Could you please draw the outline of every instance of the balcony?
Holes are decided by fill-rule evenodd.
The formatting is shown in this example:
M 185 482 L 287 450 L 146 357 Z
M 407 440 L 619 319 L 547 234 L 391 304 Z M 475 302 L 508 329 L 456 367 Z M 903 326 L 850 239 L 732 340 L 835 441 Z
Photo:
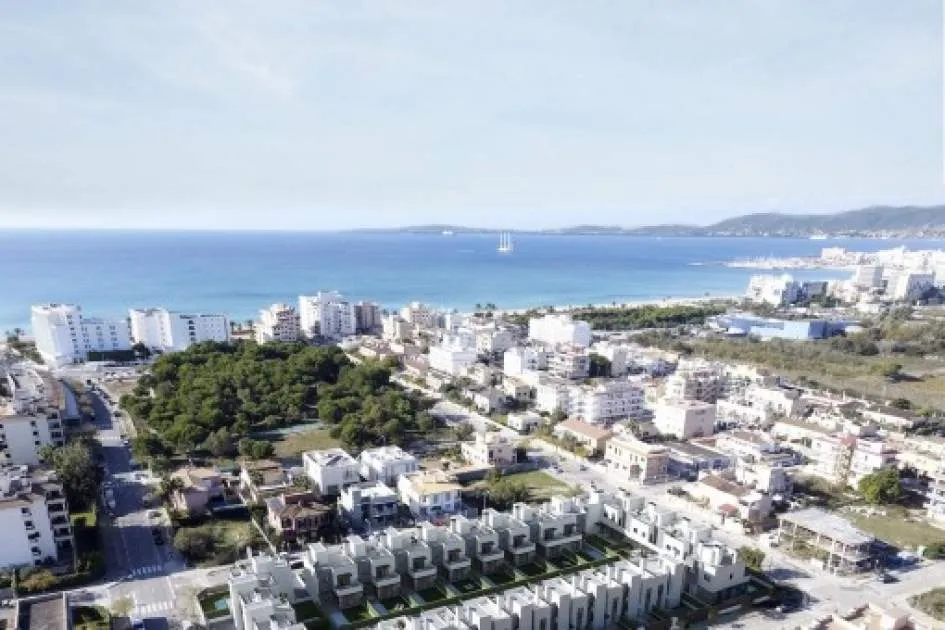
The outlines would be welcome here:
M 436 567 L 426 562 L 426 558 L 415 558 L 408 570 L 408 575 L 415 581 L 437 575 L 436 574 Z
M 387 566 L 378 567 L 372 577 L 372 582 L 377 589 L 381 589 L 400 584 L 401 580 L 400 575 Z
M 363 586 L 356 580 L 352 581 L 350 574 L 338 575 L 333 591 L 337 598 L 349 597 L 353 595 L 357 595 L 363 593 Z
M 463 554 L 461 550 L 449 550 L 445 556 L 443 561 L 444 565 L 448 570 L 453 571 L 468 568 L 471 566 L 471 561 Z
M 68 528 L 58 529 L 54 530 L 54 539 L 57 541 L 64 539 L 72 539 L 72 531 Z

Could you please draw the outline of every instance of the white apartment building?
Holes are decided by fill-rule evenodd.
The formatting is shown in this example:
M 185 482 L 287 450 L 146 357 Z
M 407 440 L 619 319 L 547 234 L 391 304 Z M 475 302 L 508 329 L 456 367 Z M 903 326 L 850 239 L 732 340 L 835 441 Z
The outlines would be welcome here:
M 395 445 L 390 445 L 369 449 L 362 451 L 358 458 L 361 477 L 368 481 L 379 481 L 391 486 L 395 486 L 401 475 L 418 471 L 418 462 L 417 458 Z
M 800 391 L 777 387 L 768 387 L 755 384 L 747 385 L 743 393 L 726 399 L 718 399 L 717 404 L 717 417 L 720 422 L 738 425 L 746 425 L 750 424 L 761 425 L 780 417 L 791 417 L 800 413 L 805 408 L 800 396 Z
M 382 315 L 381 309 L 378 303 L 361 301 L 355 304 L 355 316 L 357 332 L 368 332 L 375 331 L 381 327 Z
M 462 376 L 470 366 L 476 362 L 478 357 L 475 347 L 468 345 L 459 337 L 445 336 L 441 344 L 430 348 L 429 353 L 429 364 L 431 369 L 439 371 L 455 377 Z
M 715 445 L 717 449 L 738 459 L 746 459 L 754 461 L 760 461 L 769 455 L 776 454 L 779 450 L 778 443 L 763 433 L 744 430 L 733 430 L 717 434 L 715 441 Z
M 626 475 L 629 480 L 645 483 L 664 481 L 667 477 L 669 461 L 669 451 L 665 447 L 645 443 L 627 434 L 612 437 L 606 442 L 605 457 L 608 467 L 622 474 Z
M 463 507 L 460 495 L 462 487 L 453 476 L 441 471 L 418 471 L 401 476 L 398 482 L 398 491 L 401 502 L 407 506 L 412 514 L 421 518 L 430 518 L 453 513 L 458 511 Z
M 166 352 L 183 350 L 193 344 L 205 341 L 225 342 L 229 341 L 230 329 L 229 321 L 226 316 L 213 314 L 192 314 L 170 311 L 164 308 L 129 309 L 130 328 L 132 340 L 136 343 L 141 343 L 151 349 Z
M 569 416 L 581 418 L 590 423 L 610 424 L 617 420 L 629 418 L 639 418 L 646 414 L 645 392 L 642 386 L 626 380 L 604 380 L 592 385 L 571 386 L 568 395 L 568 404 L 567 411 Z
M 882 288 L 883 283 L 883 267 L 879 265 L 861 265 L 856 267 L 852 280 L 853 287 L 863 290 L 870 290 Z
M 751 301 L 770 304 L 776 306 L 783 306 L 793 304 L 800 300 L 802 296 L 802 285 L 787 274 L 778 276 L 772 275 L 755 275 L 751 277 L 744 297 Z
M 471 464 L 477 466 L 491 466 L 497 468 L 507 467 L 516 463 L 516 447 L 512 440 L 496 432 L 477 433 L 474 440 L 470 442 L 464 442 L 460 444 L 462 457 Z
M 498 329 L 494 326 L 484 327 L 476 330 L 475 335 L 476 348 L 478 353 L 492 355 L 492 354 L 503 353 L 513 347 L 514 343 L 514 338 L 510 330 Z
M 443 319 L 441 313 L 419 302 L 413 302 L 401 308 L 400 317 L 411 325 L 429 329 L 440 327 Z
M 260 311 L 260 319 L 255 326 L 255 332 L 256 342 L 261 344 L 273 341 L 297 341 L 300 336 L 300 326 L 299 317 L 295 309 L 289 305 L 275 303 L 268 308 Z
M 587 351 L 581 348 L 573 347 L 563 347 L 549 356 L 548 363 L 548 374 L 553 377 L 571 380 L 580 380 L 589 377 L 590 361 Z
M 86 355 L 93 353 L 103 353 L 125 351 L 131 348 L 131 337 L 129 324 L 126 319 L 115 320 L 99 318 L 87 318 L 83 317 L 82 322 L 83 335 L 86 342 Z
M 927 501 L 925 505 L 928 518 L 940 523 L 945 521 L 945 464 L 942 464 L 931 474 L 927 493 L 926 495 Z
M 298 309 L 301 334 L 310 338 L 320 335 L 328 339 L 339 339 L 353 335 L 357 332 L 357 321 L 355 305 L 346 300 L 341 294 L 335 291 L 329 292 L 319 292 L 313 296 L 300 295 L 298 299 Z
M 527 411 L 523 413 L 509 413 L 506 420 L 508 427 L 521 433 L 529 433 L 541 426 L 543 420 L 540 415 L 531 411 Z
M 396 314 L 390 314 L 383 317 L 381 321 L 382 333 L 382 338 L 387 341 L 396 342 L 400 342 L 413 338 L 413 325 L 409 322 Z
M 86 361 L 90 352 L 111 352 L 131 349 L 131 333 L 127 320 L 109 320 L 84 317 L 80 306 L 67 304 L 46 304 L 31 306 L 31 326 L 37 349 L 45 362 L 53 366 L 59 366 Z
M 27 466 L 8 466 L 0 469 L 0 531 L 4 532 L 0 546 L 0 568 L 38 565 L 47 560 L 71 559 L 74 542 L 64 493 L 53 473 L 31 472 Z
M 620 377 L 626 375 L 630 367 L 630 349 L 624 345 L 620 345 L 609 342 L 597 342 L 592 347 L 592 352 L 605 358 L 611 363 L 611 377 Z
M 570 383 L 564 380 L 547 377 L 541 377 L 538 381 L 535 387 L 535 403 L 536 407 L 539 412 L 551 413 L 560 410 L 566 413 L 569 407 L 570 395 Z
M 924 292 L 934 286 L 934 274 L 930 273 L 923 273 L 907 271 L 895 272 L 889 280 L 887 289 L 887 293 L 893 300 L 902 301 L 907 301 L 917 299 Z
M 521 376 L 523 373 L 547 369 L 549 353 L 545 350 L 531 347 L 514 347 L 505 351 L 503 355 L 503 372 L 506 376 L 513 377 Z
M 0 397 L 0 464 L 31 465 L 39 464 L 39 450 L 44 446 L 61 446 L 66 442 L 60 410 L 53 404 L 47 402 L 43 389 L 44 385 L 40 376 L 31 370 L 19 369 L 10 369 L 3 376 L 10 397 Z
M 856 437 L 851 435 L 830 435 L 822 434 L 813 438 L 811 442 L 811 453 L 815 461 L 814 472 L 818 475 L 834 482 L 846 482 L 849 476 L 852 456 L 856 443 Z
M 680 360 L 675 372 L 668 377 L 665 382 L 665 398 L 671 399 L 696 400 L 713 403 L 725 393 L 727 381 L 725 366 L 720 363 L 708 362 L 700 359 Z
M 715 405 L 695 400 L 664 400 L 655 406 L 653 425 L 662 434 L 675 436 L 679 439 L 685 440 L 695 437 L 704 437 L 714 434 L 716 416 Z
M 357 460 L 345 451 L 339 448 L 323 450 L 315 450 L 304 452 L 302 456 L 304 469 L 306 474 L 312 482 L 317 492 L 324 495 L 337 495 L 348 485 L 360 483 L 360 465 Z
M 528 337 L 532 340 L 554 346 L 560 344 L 577 346 L 585 348 L 590 345 L 591 337 L 591 327 L 587 322 L 573 320 L 569 314 L 547 314 L 542 317 L 530 318 L 529 323 Z
M 850 485 L 858 484 L 859 480 L 884 468 L 896 466 L 897 462 L 897 452 L 887 444 L 885 440 L 879 437 L 859 437 L 856 441 L 856 445 L 850 461 Z

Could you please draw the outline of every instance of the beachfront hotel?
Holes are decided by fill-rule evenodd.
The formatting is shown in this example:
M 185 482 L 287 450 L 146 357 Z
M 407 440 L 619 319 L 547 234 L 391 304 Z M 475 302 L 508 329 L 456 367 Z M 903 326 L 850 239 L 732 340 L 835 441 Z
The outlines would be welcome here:
M 229 322 L 227 316 L 216 314 L 192 314 L 170 311 L 165 308 L 143 308 L 141 309 L 130 309 L 129 314 L 131 337 L 135 343 L 141 343 L 153 350 L 164 352 L 181 351 L 196 343 L 206 341 L 225 342 L 229 340 Z
M 83 314 L 80 306 L 71 304 L 46 304 L 31 306 L 31 326 L 37 349 L 45 362 L 55 367 L 87 361 L 90 353 L 103 353 L 127 350 L 131 348 L 131 334 L 128 321 L 124 319 L 115 319 L 87 318 Z

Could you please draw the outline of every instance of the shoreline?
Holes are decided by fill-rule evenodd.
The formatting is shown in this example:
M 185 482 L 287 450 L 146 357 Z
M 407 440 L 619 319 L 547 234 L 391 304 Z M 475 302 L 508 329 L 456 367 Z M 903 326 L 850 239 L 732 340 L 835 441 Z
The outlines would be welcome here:
M 664 298 L 637 300 L 623 302 L 595 304 L 582 304 L 550 305 L 556 313 L 570 312 L 590 307 L 596 309 L 619 308 L 627 309 L 648 306 L 664 307 L 679 306 L 696 306 L 708 303 L 719 302 L 740 302 L 744 296 L 732 295 L 713 296 L 675 297 L 669 296 Z M 495 315 L 519 315 L 530 311 L 547 312 L 547 305 L 513 309 L 499 309 L 492 311 Z M 459 311 L 465 315 L 472 315 L 476 311 L 468 312 Z

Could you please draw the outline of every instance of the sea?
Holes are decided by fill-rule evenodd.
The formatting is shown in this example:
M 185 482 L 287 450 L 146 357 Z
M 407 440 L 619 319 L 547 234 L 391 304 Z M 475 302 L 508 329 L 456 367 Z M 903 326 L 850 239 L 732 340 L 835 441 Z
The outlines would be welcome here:
M 297 295 L 336 289 L 350 299 L 376 301 L 386 308 L 397 308 L 414 299 L 437 307 L 471 310 L 478 304 L 494 303 L 499 309 L 519 309 L 533 306 L 603 304 L 695 297 L 742 295 L 754 270 L 729 268 L 722 264 L 735 258 L 817 256 L 823 247 L 840 246 L 856 251 L 874 251 L 903 245 L 910 248 L 942 248 L 945 241 L 913 240 L 637 237 L 613 235 L 513 235 L 514 252 L 497 253 L 498 237 L 492 234 L 333 233 L 329 232 L 76 231 L 0 230 L 0 331 L 21 327 L 28 330 L 30 304 L 53 302 L 80 304 L 87 315 L 110 317 L 125 316 L 129 307 L 161 306 L 180 311 L 224 313 L 237 322 L 256 317 L 259 310 L 275 302 L 296 303 Z M 849 274 L 838 270 L 796 270 L 789 272 L 801 279 L 835 279 Z

